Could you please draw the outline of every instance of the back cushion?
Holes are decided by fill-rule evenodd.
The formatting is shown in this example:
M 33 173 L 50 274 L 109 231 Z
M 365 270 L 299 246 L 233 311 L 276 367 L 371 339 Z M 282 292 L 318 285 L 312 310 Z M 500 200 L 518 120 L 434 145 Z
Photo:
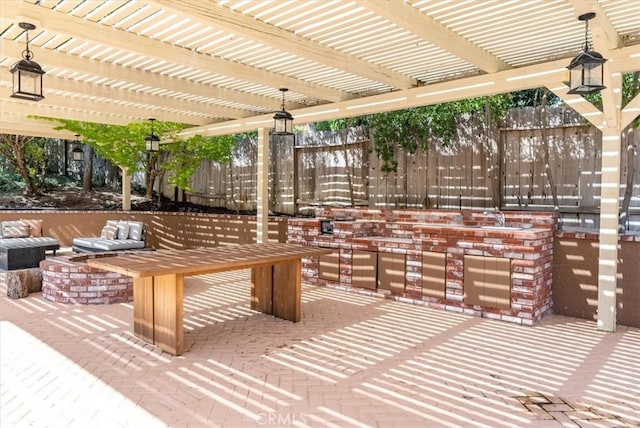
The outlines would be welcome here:
M 122 239 L 120 240 L 128 239 L 129 235 L 129 223 L 125 221 L 119 221 L 117 224 L 118 233 L 117 235 L 117 239 Z
M 129 226 L 129 239 L 142 240 L 143 224 L 142 222 L 134 221 L 130 221 L 128 222 Z
M 35 237 L 39 237 L 43 236 L 42 233 L 43 220 L 41 219 L 38 220 L 24 219 L 19 220 L 24 224 L 28 225 L 30 229 L 30 236 Z
M 30 227 L 26 224 L 21 221 L 6 221 L 2 223 L 2 238 L 16 238 L 29 237 L 30 233 Z

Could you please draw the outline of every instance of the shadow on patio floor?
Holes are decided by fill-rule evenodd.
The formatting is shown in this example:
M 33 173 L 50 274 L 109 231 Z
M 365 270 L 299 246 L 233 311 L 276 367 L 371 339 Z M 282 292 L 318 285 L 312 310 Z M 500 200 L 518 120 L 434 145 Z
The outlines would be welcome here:
M 19 300 L 6 299 L 6 290 L 0 289 L 0 318 L 2 398 L 0 416 L 3 426 L 118 427 L 140 426 L 203 427 L 309 426 L 359 427 L 479 427 L 640 426 L 640 329 L 621 327 L 612 335 L 597 330 L 593 322 L 551 315 L 534 327 L 514 325 L 323 288 L 304 286 L 302 322 L 295 324 L 250 310 L 249 271 L 186 278 L 184 311 L 185 355 L 174 357 L 134 337 L 132 331 L 132 304 L 73 306 L 46 302 L 38 292 Z

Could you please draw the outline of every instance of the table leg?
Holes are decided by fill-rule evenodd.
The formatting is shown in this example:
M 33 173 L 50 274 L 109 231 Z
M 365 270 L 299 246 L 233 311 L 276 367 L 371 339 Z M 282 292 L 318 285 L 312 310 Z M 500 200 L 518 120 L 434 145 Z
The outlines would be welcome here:
M 252 268 L 251 289 L 251 309 L 295 322 L 299 322 L 301 318 L 301 259 L 273 265 Z
M 273 314 L 273 281 L 272 266 L 266 266 L 256 267 L 252 268 L 251 285 L 251 309 L 268 314 Z
M 273 265 L 273 315 L 293 322 L 299 322 L 301 318 L 301 260 L 297 259 L 290 262 L 282 263 Z
M 145 278 L 134 278 L 133 283 L 134 313 L 134 334 L 141 339 L 153 344 L 154 342 L 154 322 L 153 299 L 153 277 Z
M 183 275 L 175 274 L 153 276 L 153 282 L 154 294 L 153 298 L 154 316 L 154 344 L 167 352 L 176 355 L 182 355 L 184 351 L 183 310 L 183 298 L 184 280 Z

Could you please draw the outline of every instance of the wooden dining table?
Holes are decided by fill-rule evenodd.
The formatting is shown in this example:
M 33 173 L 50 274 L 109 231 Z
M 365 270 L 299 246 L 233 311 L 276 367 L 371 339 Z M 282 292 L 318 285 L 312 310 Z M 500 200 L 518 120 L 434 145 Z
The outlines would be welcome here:
M 301 273 L 302 259 L 328 254 L 331 250 L 314 247 L 282 243 L 258 243 L 251 244 L 192 249 L 145 251 L 132 252 L 87 260 L 89 266 L 133 277 L 134 313 L 134 335 L 174 355 L 182 355 L 184 351 L 183 319 L 184 277 L 251 268 L 251 309 L 294 322 L 301 321 Z

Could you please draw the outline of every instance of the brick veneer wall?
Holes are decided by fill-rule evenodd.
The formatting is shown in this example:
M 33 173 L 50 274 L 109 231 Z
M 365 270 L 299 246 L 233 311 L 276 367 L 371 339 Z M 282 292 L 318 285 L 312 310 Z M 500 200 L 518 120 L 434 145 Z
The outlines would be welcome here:
M 93 304 L 127 303 L 133 300 L 133 278 L 116 273 L 106 271 L 88 266 L 85 260 L 92 258 L 115 256 L 119 253 L 97 253 L 93 254 L 74 255 L 54 257 L 43 260 L 40 264 L 42 275 L 42 287 L 43 297 L 47 300 L 60 303 Z
M 375 294 L 431 307 L 530 325 L 550 310 L 553 263 L 553 233 L 557 219 L 553 213 L 505 212 L 507 225 L 531 227 L 525 231 L 483 230 L 463 226 L 495 225 L 494 219 L 479 212 L 462 211 L 389 210 L 320 208 L 315 219 L 289 219 L 288 242 L 340 250 L 340 280 L 336 282 L 318 278 L 318 258 L 304 260 L 303 279 L 311 283 L 351 290 L 352 256 L 354 250 L 397 253 L 406 255 L 405 292 L 394 292 L 357 289 L 360 293 Z M 501 309 L 464 304 L 464 255 L 475 255 L 507 258 L 511 260 L 511 309 Z M 444 298 L 435 298 L 422 295 L 422 251 L 446 253 L 446 289 Z M 355 222 L 339 221 L 333 223 L 334 235 L 321 235 L 320 219 L 360 220 Z M 384 239 L 369 239 L 373 236 Z

